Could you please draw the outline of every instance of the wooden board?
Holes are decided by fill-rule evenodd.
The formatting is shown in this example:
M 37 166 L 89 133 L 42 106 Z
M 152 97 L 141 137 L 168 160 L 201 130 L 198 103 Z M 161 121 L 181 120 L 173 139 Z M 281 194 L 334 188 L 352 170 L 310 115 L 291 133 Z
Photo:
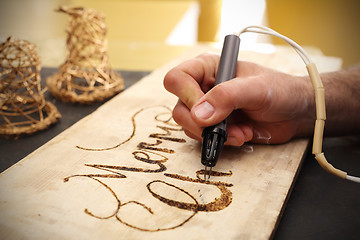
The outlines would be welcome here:
M 7 239 L 268 239 L 274 230 L 299 167 L 308 143 L 306 139 L 295 140 L 287 144 L 270 146 L 260 145 L 247 145 L 240 148 L 225 148 L 218 164 L 214 170 L 218 172 L 218 176 L 212 176 L 210 182 L 203 182 L 202 177 L 202 166 L 200 162 L 200 144 L 186 137 L 179 127 L 171 119 L 171 108 L 177 100 L 174 96 L 166 92 L 162 85 L 164 75 L 172 67 L 186 59 L 205 51 L 215 50 L 199 46 L 154 72 L 126 91 L 113 98 L 96 111 L 65 131 L 0 175 L 0 239 Z M 241 51 L 240 57 L 296 74 L 304 74 L 304 66 L 296 60 L 297 56 L 289 57 L 283 51 L 267 54 Z M 336 70 L 340 65 L 340 60 L 332 58 L 318 57 L 320 70 Z

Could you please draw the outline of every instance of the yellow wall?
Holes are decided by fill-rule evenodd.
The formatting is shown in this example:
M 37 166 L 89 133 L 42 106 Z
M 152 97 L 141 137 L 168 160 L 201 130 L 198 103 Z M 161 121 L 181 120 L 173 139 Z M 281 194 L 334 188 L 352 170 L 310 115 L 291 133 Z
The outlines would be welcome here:
M 63 62 L 65 58 L 65 43 L 66 33 L 65 31 L 69 18 L 66 14 L 53 11 L 59 6 L 64 5 L 72 7 L 77 6 L 82 6 L 88 8 L 92 8 L 104 14 L 106 18 L 105 22 L 108 30 L 107 37 L 109 44 L 109 49 L 110 60 L 113 66 L 123 69 L 140 69 L 144 70 L 153 69 L 160 66 L 170 59 L 177 56 L 184 48 L 172 48 L 169 46 L 165 46 L 165 41 L 189 7 L 198 0 L 79 0 L 12 0 L 0 1 L 0 37 L 3 41 L 9 36 L 16 38 L 25 39 L 35 43 L 38 47 L 38 51 L 44 66 L 57 66 Z
M 106 0 L 101 1 L 95 0 L 71 0 L 73 6 L 81 6 L 94 9 L 103 13 L 106 17 L 106 22 L 108 29 L 108 39 L 112 41 L 112 39 L 124 41 L 165 41 L 173 29 L 180 20 L 193 1 L 189 0 L 176 1 L 156 0 Z
M 61 5 L 74 6 L 80 6 L 88 8 L 92 8 L 103 13 L 106 17 L 106 24 L 108 28 L 108 38 L 111 39 L 125 41 L 158 41 L 162 42 L 166 39 L 189 8 L 193 2 L 199 2 L 201 7 L 199 23 L 200 27 L 199 39 L 202 41 L 210 41 L 214 40 L 220 23 L 222 0 L 101 0 L 34 0 L 9 0 L 5 1 L 0 1 L 0 36 L 14 35 L 20 37 L 24 37 L 33 40 L 48 38 L 64 37 L 67 18 L 64 14 L 54 12 L 54 9 Z
M 194 2 L 199 2 L 201 7 L 198 41 L 213 41 L 219 26 L 222 0 L 91 0 L 8 0 L 0 2 L 0 36 L 3 40 L 10 35 L 20 38 L 27 39 L 41 46 L 39 50 L 45 53 L 52 52 L 52 55 L 57 56 L 63 51 L 64 46 L 65 30 L 68 18 L 65 14 L 54 12 L 54 9 L 60 5 L 81 6 L 93 8 L 105 14 L 110 48 L 115 41 L 132 42 L 164 42 L 188 8 Z M 327 55 L 342 57 L 346 66 L 360 61 L 360 52 L 359 48 L 360 36 L 360 0 L 303 0 L 299 1 L 279 0 L 267 0 L 267 12 L 269 25 L 281 33 L 292 38 L 301 45 L 308 45 L 320 48 Z M 284 43 L 276 39 L 274 43 Z M 49 45 L 57 45 L 56 49 Z
M 345 66 L 360 62 L 360 0 L 303 0 L 299 1 L 279 0 L 267 0 L 267 8 L 268 20 L 270 27 L 291 38 L 302 45 L 309 45 L 317 47 L 321 49 L 325 55 L 335 56 L 343 58 Z M 276 39 L 274 43 L 284 43 Z
M 198 41 L 201 42 L 208 42 L 215 41 L 220 25 L 221 20 L 222 0 L 199 0 L 200 6 L 200 12 L 198 24 Z

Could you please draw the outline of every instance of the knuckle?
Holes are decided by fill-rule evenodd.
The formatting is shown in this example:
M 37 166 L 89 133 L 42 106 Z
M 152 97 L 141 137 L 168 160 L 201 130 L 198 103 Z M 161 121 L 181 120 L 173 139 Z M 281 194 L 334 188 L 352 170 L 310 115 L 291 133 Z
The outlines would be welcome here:
M 219 103 L 223 106 L 221 107 L 227 106 L 225 107 L 235 106 L 235 102 L 236 100 L 233 93 L 233 88 L 228 84 L 220 84 L 213 88 L 213 93 L 218 102 Z
M 179 73 L 178 72 L 176 69 L 172 69 L 165 75 L 163 83 L 166 90 L 170 92 L 173 92 L 174 86 L 176 86 L 178 81 L 177 77 Z
M 198 59 L 205 59 L 213 55 L 214 54 L 208 53 L 203 53 L 199 55 L 195 58 Z
M 182 112 L 177 109 L 179 108 L 175 107 L 173 110 L 172 114 L 173 118 L 174 121 L 178 124 L 182 126 L 183 126 L 184 120 L 184 116 Z
M 219 54 L 211 53 L 203 53 L 199 55 L 193 60 L 197 60 L 203 64 L 201 65 L 206 65 L 210 64 L 211 65 L 215 65 L 216 67 L 218 60 L 219 62 L 220 56 Z

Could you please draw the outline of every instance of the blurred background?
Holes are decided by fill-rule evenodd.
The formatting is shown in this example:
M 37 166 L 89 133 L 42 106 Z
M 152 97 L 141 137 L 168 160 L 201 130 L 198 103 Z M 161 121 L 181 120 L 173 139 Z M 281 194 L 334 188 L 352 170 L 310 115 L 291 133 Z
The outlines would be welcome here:
M 263 25 L 268 26 L 293 39 L 301 45 L 315 47 L 321 50 L 325 55 L 341 57 L 345 67 L 360 61 L 360 48 L 358 44 L 360 40 L 360 0 L 305 0 L 299 1 L 277 0 L 104 0 L 100 1 L 94 0 L 0 0 L 0 38 L 2 42 L 9 36 L 28 40 L 38 45 L 38 49 L 44 66 L 56 66 L 62 63 L 65 57 L 65 43 L 66 35 L 65 30 L 69 16 L 54 11 L 58 6 L 63 5 L 74 7 L 81 6 L 94 9 L 105 14 L 108 31 L 107 35 L 110 59 L 114 67 L 119 68 L 150 70 L 178 55 L 189 46 L 202 42 L 212 43 L 221 41 L 226 34 L 237 32 L 242 28 L 249 25 Z M 256 42 L 285 44 L 279 40 L 253 34 L 246 34 L 246 42 Z

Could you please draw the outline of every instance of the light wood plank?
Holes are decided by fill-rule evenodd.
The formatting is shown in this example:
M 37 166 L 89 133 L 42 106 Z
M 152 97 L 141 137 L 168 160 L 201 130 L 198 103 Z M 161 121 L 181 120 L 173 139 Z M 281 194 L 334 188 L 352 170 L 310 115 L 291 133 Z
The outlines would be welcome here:
M 295 140 L 287 144 L 269 146 L 261 145 L 249 145 L 239 148 L 226 148 L 214 170 L 228 174 L 228 176 L 213 176 L 209 185 L 197 178 L 196 172 L 203 169 L 200 160 L 200 144 L 186 137 L 172 121 L 167 122 L 171 115 L 170 109 L 178 99 L 165 91 L 162 85 L 163 76 L 172 67 L 186 59 L 206 51 L 218 51 L 204 46 L 198 46 L 149 75 L 126 91 L 118 95 L 94 112 L 65 131 L 0 175 L 0 239 L 186 239 L 268 239 L 274 230 L 300 165 L 308 143 L 307 139 Z M 304 74 L 304 66 L 281 51 L 270 54 L 265 54 L 241 51 L 240 57 L 296 74 Z M 317 56 L 320 70 L 336 70 L 341 66 L 338 59 Z M 99 151 L 88 151 L 80 148 L 107 148 L 112 146 L 115 148 Z M 164 128 L 170 128 L 170 136 L 163 136 Z

